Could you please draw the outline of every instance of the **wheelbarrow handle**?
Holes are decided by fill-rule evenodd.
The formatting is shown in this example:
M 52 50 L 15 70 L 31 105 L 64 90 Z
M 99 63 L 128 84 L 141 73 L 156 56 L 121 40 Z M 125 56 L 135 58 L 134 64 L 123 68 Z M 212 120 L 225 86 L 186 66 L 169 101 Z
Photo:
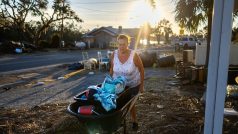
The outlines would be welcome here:
M 135 97 L 134 95 L 132 102 L 131 102 L 129 110 L 133 109 L 132 108 L 135 104 L 135 103 L 139 97 L 139 95 L 138 93 Z
M 138 94 L 132 98 L 127 104 L 128 105 L 125 105 L 122 109 L 122 119 L 124 119 L 128 112 L 129 111 L 130 111 L 135 104 L 135 103 L 139 96 L 139 94 Z
M 94 110 L 92 110 L 93 113 L 99 116 L 100 114 Z

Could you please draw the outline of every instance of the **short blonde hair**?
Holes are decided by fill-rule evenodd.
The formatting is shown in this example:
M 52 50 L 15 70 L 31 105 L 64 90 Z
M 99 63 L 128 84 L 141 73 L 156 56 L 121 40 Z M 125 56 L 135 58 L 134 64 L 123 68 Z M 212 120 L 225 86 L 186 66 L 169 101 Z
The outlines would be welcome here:
M 129 45 L 130 41 L 130 36 L 129 36 L 125 34 L 119 34 L 117 38 L 117 42 L 119 39 L 126 39 Z

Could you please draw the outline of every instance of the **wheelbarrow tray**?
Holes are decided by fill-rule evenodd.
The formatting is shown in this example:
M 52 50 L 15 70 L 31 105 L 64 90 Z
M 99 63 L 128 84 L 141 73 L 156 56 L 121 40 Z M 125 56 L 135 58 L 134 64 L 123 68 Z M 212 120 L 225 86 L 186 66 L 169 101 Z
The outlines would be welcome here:
M 75 96 L 74 95 L 74 100 L 80 103 L 78 104 L 81 105 L 93 105 L 97 107 L 99 111 L 103 112 L 107 112 L 102 108 L 101 102 L 97 101 L 98 100 L 84 98 L 81 96 L 86 96 L 86 93 L 88 90 L 89 89 L 85 90 L 79 93 Z M 126 86 L 124 91 L 122 93 L 118 94 L 118 98 L 121 98 L 119 97 L 123 96 L 125 97 L 129 92 L 128 93 L 129 89 L 128 91 L 129 88 Z M 102 84 L 98 84 L 97 87 L 101 87 Z
M 74 95 L 74 100 L 79 101 L 83 103 L 89 103 L 87 102 L 92 100 L 83 99 L 82 97 L 84 94 L 85 96 L 88 89 L 86 90 L 84 90 L 76 95 L 75 97 Z M 121 96 L 127 89 L 128 91 L 128 86 L 126 86 L 124 91 L 117 96 Z M 97 87 L 101 87 L 102 85 L 103 84 L 98 84 Z
M 78 118 L 79 122 L 83 125 L 88 133 L 92 133 L 90 132 L 97 133 L 109 133 L 114 132 L 121 127 L 122 127 L 122 124 L 128 112 L 134 104 L 138 97 L 138 95 L 133 97 L 132 98 L 128 91 L 129 90 L 125 90 L 121 96 L 117 99 L 117 108 L 106 113 L 105 112 L 99 113 L 100 115 L 93 114 L 91 115 L 84 115 L 80 114 L 77 112 L 79 107 L 84 105 L 86 105 L 79 101 L 74 102 L 69 105 L 67 109 L 70 114 Z
M 89 89 L 85 90 L 79 93 L 75 96 L 74 95 L 74 100 L 79 102 L 85 105 L 89 105 L 97 103 L 96 105 L 99 105 L 101 103 L 97 101 L 96 101 L 93 99 L 87 99 L 82 97 L 82 96 L 86 96 L 86 93 L 88 90 Z M 102 84 L 98 84 L 97 87 L 101 87 Z

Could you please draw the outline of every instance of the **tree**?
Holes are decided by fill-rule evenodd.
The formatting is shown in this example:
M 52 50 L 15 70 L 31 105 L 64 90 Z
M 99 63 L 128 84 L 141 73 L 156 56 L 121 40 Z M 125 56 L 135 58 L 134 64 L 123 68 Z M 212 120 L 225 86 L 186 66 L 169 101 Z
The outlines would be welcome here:
M 209 55 L 210 47 L 211 30 L 212 20 L 213 2 L 213 0 L 201 0 L 197 1 L 187 0 L 189 1 L 181 0 L 176 0 L 175 16 L 175 20 L 179 23 L 183 25 L 186 29 L 192 32 L 196 32 L 198 28 L 199 25 L 204 24 L 206 22 L 208 30 L 207 43 L 207 50 L 206 63 L 206 67 L 208 64 Z
M 161 35 L 164 33 L 165 38 L 165 42 L 168 43 L 169 43 L 169 34 L 173 33 L 172 32 L 171 25 L 172 25 L 168 20 L 164 19 L 162 19 L 162 20 L 158 22 L 158 24 L 153 31 L 154 34 L 156 35 L 158 43 L 160 42 Z
M 150 38 L 151 30 L 151 26 L 148 22 L 144 24 L 142 28 L 143 38 L 145 38 L 147 42 L 146 41 L 147 45 L 150 45 Z
M 46 33 L 49 27 L 56 22 L 64 20 L 74 20 L 78 22 L 82 22 L 82 21 L 75 12 L 71 9 L 70 5 L 67 1 L 63 0 L 54 0 L 52 7 L 53 11 L 53 13 L 52 14 L 48 13 L 47 8 L 48 4 L 48 0 L 2 0 L 0 3 L 0 18 L 6 19 L 5 20 L 9 23 L 3 22 L 5 21 L 0 21 L 0 26 L 7 27 L 16 31 L 18 31 L 19 35 L 22 38 L 32 40 L 37 45 L 39 40 L 44 33 Z M 39 17 L 39 20 L 26 22 L 26 18 L 33 16 Z
M 173 33 L 171 27 L 166 27 L 164 28 L 165 34 L 165 43 L 170 43 L 169 36 L 169 35 Z
M 34 35 L 34 39 L 36 45 L 37 44 L 39 40 L 43 33 L 47 31 L 47 30 L 50 26 L 50 25 L 55 23 L 56 22 L 64 20 L 74 20 L 77 22 L 82 22 L 82 18 L 81 20 L 76 13 L 72 10 L 69 3 L 64 0 L 54 0 L 53 7 L 52 5 L 53 13 L 51 14 L 49 14 L 46 10 L 42 9 L 35 10 L 33 13 L 33 15 L 38 16 L 40 16 L 40 20 L 36 22 L 37 26 L 36 32 L 32 33 Z
M 0 18 L 2 18 L 6 20 L 4 21 L 0 21 L 0 26 L 3 27 L 7 27 L 11 29 L 13 29 L 19 33 L 19 36 L 23 38 L 23 33 L 25 30 L 25 24 L 27 16 L 34 10 L 37 9 L 45 9 L 47 4 L 47 0 L 1 0 L 0 5 Z M 6 22 L 7 20 L 7 24 Z
M 69 42 L 73 42 L 81 39 L 82 35 L 82 27 L 79 26 L 73 23 L 66 22 L 64 30 L 64 35 L 63 35 L 65 40 L 67 40 Z
M 210 47 L 211 30 L 212 22 L 212 16 L 213 6 L 214 0 L 172 0 L 174 1 L 176 5 L 175 11 L 175 19 L 179 24 L 179 26 L 181 26 L 191 32 L 196 32 L 199 25 L 203 24 L 207 24 L 207 49 L 206 64 L 207 67 L 208 63 Z M 238 1 L 236 0 L 235 0 L 234 6 L 235 5 L 234 17 L 238 15 Z M 149 1 L 153 4 L 155 1 L 156 0 L 151 0 Z

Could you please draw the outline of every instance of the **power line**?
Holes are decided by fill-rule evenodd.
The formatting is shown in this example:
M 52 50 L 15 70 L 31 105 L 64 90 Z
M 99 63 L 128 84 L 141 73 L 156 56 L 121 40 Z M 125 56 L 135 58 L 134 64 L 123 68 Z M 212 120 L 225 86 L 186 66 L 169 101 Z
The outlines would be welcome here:
M 120 0 L 122 1 L 108 2 L 104 1 L 98 2 L 77 2 L 77 4 L 111 4 L 124 3 L 131 2 L 138 1 L 140 0 L 133 0 L 135 1 L 131 0 Z
M 111 10 L 107 10 L 93 9 L 85 7 L 77 6 L 79 8 L 91 11 L 103 12 L 110 13 L 126 12 L 135 12 L 135 9 L 134 11 L 132 10 L 117 10 L 119 11 Z M 124 1 L 110 2 L 94 2 L 80 3 L 76 3 L 79 4 L 99 4 L 97 3 L 102 4 L 109 3 L 107 4 L 111 3 L 109 4 L 114 3 L 131 2 L 134 2 L 131 0 L 126 0 Z M 167 3 L 160 3 L 159 6 L 166 6 L 170 3 L 165 2 Z M 133 1 L 137 1 L 139 0 L 135 0 Z
M 77 7 L 79 8 L 88 10 L 93 11 L 102 12 L 113 13 L 126 12 L 130 12 L 133 10 L 127 10 L 129 11 L 123 10 L 119 11 L 111 10 L 101 10 L 93 9 L 82 7 Z

